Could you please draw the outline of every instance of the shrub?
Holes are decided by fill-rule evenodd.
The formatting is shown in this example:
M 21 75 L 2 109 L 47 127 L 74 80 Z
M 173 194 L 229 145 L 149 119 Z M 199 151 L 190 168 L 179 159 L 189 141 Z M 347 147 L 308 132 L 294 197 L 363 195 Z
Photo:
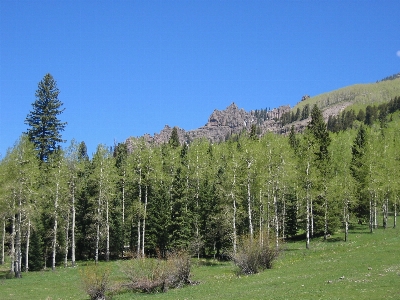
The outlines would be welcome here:
M 110 298 L 111 287 L 109 278 L 110 272 L 109 268 L 101 267 L 98 265 L 93 265 L 89 266 L 86 266 L 80 273 L 83 285 L 84 290 L 89 296 L 91 300 L 105 300 L 107 294 Z
M 238 267 L 237 275 L 244 274 L 246 275 L 258 273 L 266 269 L 272 268 L 272 262 L 277 258 L 278 254 L 278 250 L 270 247 L 269 243 L 262 243 L 257 239 L 247 237 L 243 238 L 237 249 L 237 253 L 230 256 L 236 266 Z
M 131 290 L 150 293 L 157 292 L 164 292 L 168 290 L 168 288 L 177 288 L 190 283 L 190 268 L 191 270 L 190 257 L 184 252 L 176 252 L 172 253 L 169 253 L 166 260 L 156 259 L 149 259 L 141 258 L 133 259 L 129 265 L 125 269 L 125 273 L 130 281 L 124 286 Z

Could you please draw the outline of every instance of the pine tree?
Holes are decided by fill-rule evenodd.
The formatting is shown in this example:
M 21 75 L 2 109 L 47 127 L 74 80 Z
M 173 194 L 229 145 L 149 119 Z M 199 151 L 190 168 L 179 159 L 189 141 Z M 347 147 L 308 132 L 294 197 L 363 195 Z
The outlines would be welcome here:
M 351 174 L 354 178 L 357 183 L 356 190 L 356 195 L 358 202 L 356 209 L 356 213 L 359 218 L 364 219 L 369 214 L 368 210 L 368 206 L 365 202 L 365 199 L 370 199 L 367 191 L 368 181 L 369 168 L 367 158 L 367 133 L 365 127 L 361 125 L 354 140 L 351 150 L 352 152 L 352 157 L 350 167 Z
M 36 100 L 32 105 L 33 109 L 28 115 L 24 123 L 30 127 L 27 131 L 30 140 L 34 143 L 35 147 L 38 151 L 38 156 L 41 161 L 48 161 L 49 155 L 58 149 L 60 143 L 65 142 L 62 138 L 61 133 L 64 129 L 67 123 L 59 121 L 58 116 L 65 110 L 61 108 L 63 104 L 58 98 L 59 90 L 55 81 L 51 74 L 46 74 L 43 79 L 39 82 L 37 91 L 35 92 Z
M 329 203 L 327 195 L 327 187 L 329 179 L 330 163 L 330 154 L 328 150 L 331 140 L 326 124 L 323 118 L 321 110 L 315 104 L 311 112 L 311 120 L 307 127 L 310 132 L 313 136 L 316 144 L 315 159 L 316 167 L 319 173 L 319 189 L 318 187 L 319 195 L 317 196 L 317 200 L 321 200 L 321 204 L 323 207 L 323 213 L 321 212 L 324 216 L 323 226 L 324 238 L 327 239 L 328 229 L 328 218 L 329 214 L 335 213 L 329 209 Z
M 173 127 L 173 129 L 168 143 L 169 143 L 172 148 L 178 148 L 180 145 L 179 137 L 177 127 Z

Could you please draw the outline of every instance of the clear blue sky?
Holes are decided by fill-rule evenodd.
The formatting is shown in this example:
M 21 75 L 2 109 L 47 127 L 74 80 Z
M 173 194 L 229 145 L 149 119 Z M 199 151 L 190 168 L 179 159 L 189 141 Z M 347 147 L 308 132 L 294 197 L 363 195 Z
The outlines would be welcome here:
M 223 109 L 233 102 L 246 110 L 277 107 L 286 104 L 295 105 L 304 94 L 315 95 L 356 83 L 370 83 L 400 71 L 400 1 L 337 0 L 323 1 L 223 1 L 219 0 L 97 1 L 85 1 L 0 0 L 0 154 L 4 157 L 7 148 L 12 146 L 27 127 L 23 122 L 31 109 L 38 83 L 46 73 L 52 73 L 61 92 L 59 97 L 66 109 L 59 119 L 69 122 L 63 135 L 68 145 L 72 138 L 87 143 L 89 155 L 94 152 L 98 144 L 114 145 L 114 141 L 122 142 L 129 137 L 158 132 L 167 124 L 189 130 L 203 126 L 214 109 Z

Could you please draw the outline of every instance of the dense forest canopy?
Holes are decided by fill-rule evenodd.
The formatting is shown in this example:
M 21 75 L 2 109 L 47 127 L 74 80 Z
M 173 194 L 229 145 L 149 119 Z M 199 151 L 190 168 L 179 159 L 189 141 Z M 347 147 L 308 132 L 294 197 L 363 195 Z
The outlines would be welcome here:
M 3 230 L 2 259 L 8 254 L 11 259 L 11 270 L 17 274 L 24 270 L 36 270 L 85 259 L 106 260 L 132 256 L 164 256 L 172 249 L 186 249 L 196 256 L 221 257 L 236 250 L 239 237 L 247 235 L 271 241 L 278 247 L 286 239 L 299 235 L 306 239 L 306 248 L 312 247 L 312 238 L 316 236 L 328 236 L 342 228 L 347 238 L 349 222 L 369 223 L 371 232 L 380 224 L 386 226 L 390 212 L 396 214 L 399 182 L 398 178 L 400 137 L 398 131 L 400 124 L 398 97 L 385 104 L 368 107 L 365 114 L 349 110 L 325 123 L 322 113 L 316 105 L 295 113 L 296 118 L 312 116 L 304 132 L 296 133 L 293 129 L 288 136 L 272 134 L 257 135 L 255 126 L 251 131 L 231 136 L 227 141 L 213 144 L 202 138 L 187 144 L 180 144 L 175 128 L 168 143 L 161 145 L 150 145 L 143 139 L 136 140 L 132 152 L 123 142 L 111 148 L 100 144 L 92 158 L 88 157 L 85 143 L 72 141 L 67 149 L 52 146 L 45 156 L 38 154 L 41 150 L 29 135 L 24 134 L 0 162 L 0 214 Z M 378 213 L 384 213 L 382 222 L 378 221 Z M 259 111 L 259 117 L 264 118 L 263 111 Z

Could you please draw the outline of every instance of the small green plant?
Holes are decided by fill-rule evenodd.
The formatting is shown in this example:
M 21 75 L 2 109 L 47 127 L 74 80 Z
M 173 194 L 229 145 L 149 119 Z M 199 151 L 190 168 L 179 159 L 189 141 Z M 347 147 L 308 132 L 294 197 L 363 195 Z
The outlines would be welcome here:
M 246 275 L 258 273 L 266 269 L 272 268 L 273 261 L 277 258 L 278 254 L 278 250 L 271 247 L 269 243 L 263 242 L 255 238 L 245 237 L 241 240 L 236 253 L 231 255 L 232 260 L 238 268 L 237 273 L 239 275 L 243 274 Z
M 82 270 L 80 272 L 84 290 L 89 296 L 91 300 L 105 300 L 110 298 L 111 285 L 109 279 L 110 271 L 107 267 L 102 267 L 96 264 L 97 265 L 93 265 L 87 266 Z M 107 299 L 105 296 L 109 296 Z

